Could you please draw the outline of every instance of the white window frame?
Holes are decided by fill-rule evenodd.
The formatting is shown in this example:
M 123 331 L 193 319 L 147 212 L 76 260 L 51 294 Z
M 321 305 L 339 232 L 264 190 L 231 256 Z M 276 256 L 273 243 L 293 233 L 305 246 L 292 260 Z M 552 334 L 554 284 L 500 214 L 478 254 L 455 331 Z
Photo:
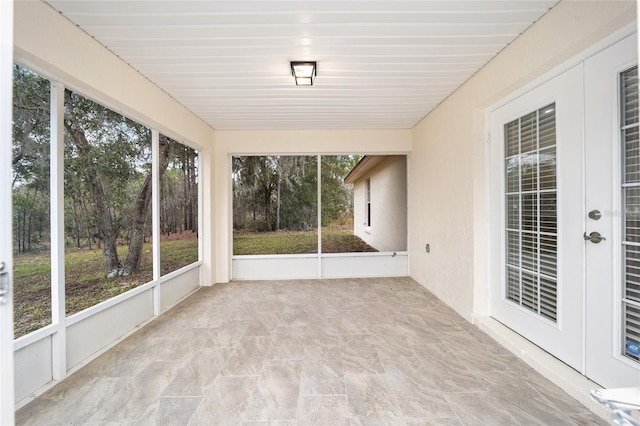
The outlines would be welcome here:
M 258 156 L 285 155 L 316 156 L 318 167 L 318 195 L 317 199 L 318 223 L 318 254 L 250 255 L 231 255 L 231 279 L 238 280 L 310 279 L 323 278 L 342 278 L 408 276 L 409 272 L 408 247 L 410 243 L 407 225 L 407 249 L 403 251 L 347 253 L 322 253 L 321 198 L 321 160 L 323 156 L 346 155 L 351 153 L 274 153 L 262 152 L 258 153 L 228 153 L 229 177 L 232 172 L 232 158 L 236 156 Z M 233 193 L 231 189 L 232 179 L 230 179 L 228 196 L 229 206 L 229 233 L 228 240 L 231 254 L 233 252 Z M 408 163 L 409 153 L 403 152 L 396 153 L 358 153 L 364 155 L 404 155 Z M 409 219 L 409 197 L 407 192 L 406 208 L 408 225 Z M 405 176 L 407 187 L 409 184 L 409 167 Z
M 62 82 L 54 75 L 13 57 L 11 62 L 28 69 L 51 82 L 50 95 L 50 112 L 51 140 L 50 144 L 51 252 L 51 278 L 52 312 L 51 323 L 14 340 L 13 347 L 16 374 L 26 374 L 27 389 L 16 395 L 15 409 L 20 408 L 93 359 L 100 355 L 123 339 L 185 297 L 202 284 L 202 235 L 200 230 L 198 238 L 198 260 L 164 276 L 160 276 L 160 234 L 159 211 L 160 191 L 158 155 L 160 130 L 137 118 L 128 117 L 152 130 L 152 179 L 153 279 L 148 282 L 69 316 L 65 315 L 64 222 L 64 128 L 63 124 L 64 110 L 64 90 L 67 88 L 123 115 L 128 115 L 110 104 Z M 96 349 L 87 356 L 80 354 L 80 361 L 70 353 L 73 349 L 68 340 L 69 329 L 82 323 L 96 320 L 140 299 L 146 293 L 150 293 L 152 305 L 149 309 L 150 315 L 141 323 L 127 324 L 125 320 L 114 338 L 94 331 Z M 47 367 L 29 359 L 34 356 L 38 361 L 42 361 L 40 349 L 43 345 L 52 347 Z M 203 222 L 202 207 L 202 183 L 198 183 L 198 224 L 201 231 Z M 194 144 L 163 130 L 175 140 L 193 148 Z M 34 365 L 24 365 L 23 358 Z M 75 360 L 71 365 L 67 364 L 70 358 Z M 181 277 L 190 277 L 188 283 Z M 38 379 L 30 376 L 35 375 L 39 374 Z M 198 278 L 192 279 L 194 272 Z M 202 166 L 200 159 L 198 165 Z

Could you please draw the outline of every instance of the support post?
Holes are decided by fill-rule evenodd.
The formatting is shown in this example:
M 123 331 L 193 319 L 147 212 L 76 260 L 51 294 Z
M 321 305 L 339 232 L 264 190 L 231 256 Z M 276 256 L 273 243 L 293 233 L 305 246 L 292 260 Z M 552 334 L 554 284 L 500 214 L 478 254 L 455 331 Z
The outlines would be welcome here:
M 57 330 L 52 336 L 52 363 L 54 380 L 60 380 L 66 376 L 67 365 L 66 360 L 66 327 L 65 296 L 65 266 L 64 259 L 65 255 L 64 232 L 64 98 L 65 88 L 63 84 L 58 82 L 51 82 L 50 103 L 50 193 L 51 263 L 51 295 L 52 323 Z

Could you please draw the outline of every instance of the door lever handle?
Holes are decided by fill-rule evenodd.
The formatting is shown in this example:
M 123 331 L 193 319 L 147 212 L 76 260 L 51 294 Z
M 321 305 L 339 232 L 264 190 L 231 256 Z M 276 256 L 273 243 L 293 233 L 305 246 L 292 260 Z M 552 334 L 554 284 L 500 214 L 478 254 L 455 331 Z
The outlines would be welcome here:
M 607 239 L 598 232 L 594 231 L 587 235 L 586 231 L 583 236 L 584 240 L 589 241 L 595 244 L 597 244 Z

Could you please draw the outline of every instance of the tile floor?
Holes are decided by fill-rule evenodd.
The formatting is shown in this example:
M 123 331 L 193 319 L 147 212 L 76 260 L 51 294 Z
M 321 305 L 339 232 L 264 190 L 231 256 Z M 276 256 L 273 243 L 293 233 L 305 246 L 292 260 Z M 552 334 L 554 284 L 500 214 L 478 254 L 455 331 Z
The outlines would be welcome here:
M 42 425 L 75 424 L 92 425 L 115 424 L 150 425 L 450 425 L 576 425 L 607 424 L 467 322 L 410 278 L 251 282 L 235 282 L 202 289 L 146 327 L 130 337 L 16 413 L 17 424 Z

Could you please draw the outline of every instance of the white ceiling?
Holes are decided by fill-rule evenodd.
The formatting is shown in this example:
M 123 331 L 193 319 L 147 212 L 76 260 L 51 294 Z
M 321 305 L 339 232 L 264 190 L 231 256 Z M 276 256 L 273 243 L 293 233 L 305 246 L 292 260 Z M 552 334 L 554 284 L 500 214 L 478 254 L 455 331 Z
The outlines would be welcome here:
M 81 1 L 47 0 L 52 6 L 177 100 L 217 129 L 307 129 L 410 128 L 555 4 L 557 0 L 517 1 L 396 0 L 230 1 L 205 0 Z M 318 63 L 317 79 L 313 87 L 295 87 L 288 63 L 293 60 L 312 60 Z

